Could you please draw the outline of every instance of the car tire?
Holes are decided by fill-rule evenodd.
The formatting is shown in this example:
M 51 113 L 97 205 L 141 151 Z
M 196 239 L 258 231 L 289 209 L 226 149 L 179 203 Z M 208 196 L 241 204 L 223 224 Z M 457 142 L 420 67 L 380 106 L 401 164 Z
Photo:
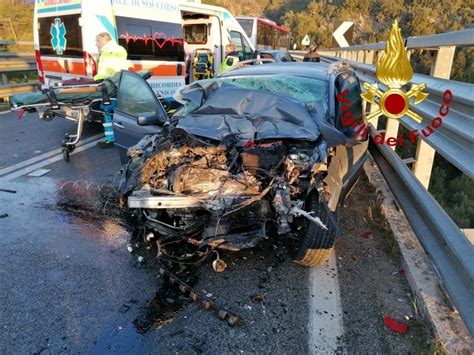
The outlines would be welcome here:
M 323 203 L 319 201 L 316 193 L 311 193 L 307 202 L 306 211 L 313 211 L 315 216 L 319 217 L 328 229 L 326 230 L 316 223 L 311 222 L 307 219 L 303 222 L 303 226 L 296 234 L 296 242 L 290 250 L 290 255 L 297 264 L 307 267 L 313 267 L 322 266 L 330 257 L 333 251 L 334 247 L 336 232 L 335 217 L 335 213 L 330 211 Z

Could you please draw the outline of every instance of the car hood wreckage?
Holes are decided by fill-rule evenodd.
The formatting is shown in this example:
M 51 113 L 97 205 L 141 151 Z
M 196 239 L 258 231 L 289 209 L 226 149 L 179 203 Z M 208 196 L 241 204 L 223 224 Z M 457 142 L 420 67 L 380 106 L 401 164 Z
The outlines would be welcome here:
M 342 133 L 323 110 L 324 104 L 318 101 L 305 103 L 285 95 L 239 87 L 227 81 L 197 81 L 181 91 L 181 100 L 195 109 L 186 114 L 171 117 L 159 133 L 147 136 L 128 150 L 129 161 L 126 167 L 126 176 L 121 186 L 121 204 L 134 212 L 137 227 L 136 234 L 155 245 L 157 256 L 172 258 L 164 247 L 177 242 L 193 246 L 193 252 L 183 251 L 179 260 L 190 259 L 196 260 L 210 254 L 217 249 L 234 251 L 255 246 L 261 240 L 272 236 L 287 240 L 291 258 L 304 266 L 316 266 L 326 261 L 333 246 L 337 227 L 335 213 L 343 184 L 340 164 L 336 152 L 338 145 L 352 146 L 360 143 Z

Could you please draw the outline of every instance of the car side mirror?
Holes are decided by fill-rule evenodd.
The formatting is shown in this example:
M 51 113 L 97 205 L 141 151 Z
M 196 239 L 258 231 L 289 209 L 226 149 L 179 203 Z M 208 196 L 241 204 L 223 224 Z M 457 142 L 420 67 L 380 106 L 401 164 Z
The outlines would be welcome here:
M 151 112 L 138 115 L 137 119 L 137 123 L 139 126 L 143 126 L 156 125 L 162 127 L 163 127 L 166 122 L 167 122 L 168 118 L 167 114 L 163 106 L 159 100 L 157 100 L 156 110 L 155 113 L 151 113 Z
M 142 114 L 144 115 L 139 115 L 137 118 L 137 124 L 140 126 L 145 126 L 156 125 L 162 127 L 163 127 L 167 120 L 167 117 L 162 115 L 163 114 Z

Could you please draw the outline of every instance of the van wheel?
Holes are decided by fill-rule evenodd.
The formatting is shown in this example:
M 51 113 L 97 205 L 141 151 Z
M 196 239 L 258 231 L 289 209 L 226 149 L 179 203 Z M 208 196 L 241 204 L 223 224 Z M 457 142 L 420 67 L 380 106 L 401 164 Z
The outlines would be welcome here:
M 315 216 L 319 217 L 329 230 L 326 230 L 318 224 L 311 222 L 306 218 L 302 217 L 298 217 L 295 221 L 294 236 L 290 250 L 290 255 L 294 262 L 303 266 L 310 267 L 322 266 L 329 258 L 333 252 L 336 234 L 335 217 L 335 213 L 330 211 L 323 203 L 319 201 L 316 193 L 311 193 L 306 202 L 306 211 L 313 211 Z

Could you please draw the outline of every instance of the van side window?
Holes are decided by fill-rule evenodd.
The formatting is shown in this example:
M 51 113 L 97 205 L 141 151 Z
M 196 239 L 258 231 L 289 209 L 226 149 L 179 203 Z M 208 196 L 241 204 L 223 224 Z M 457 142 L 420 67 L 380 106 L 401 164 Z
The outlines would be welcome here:
M 231 42 L 235 45 L 237 53 L 238 52 L 242 52 L 243 50 L 243 45 L 241 36 L 239 32 L 235 31 L 230 31 Z
M 246 40 L 244 36 L 241 35 L 242 41 L 244 45 L 244 52 L 245 60 L 252 59 L 254 58 L 254 54 L 250 45 L 247 40 Z
M 252 50 L 249 43 L 247 41 L 239 32 L 235 31 L 230 31 L 231 42 L 236 46 L 236 50 L 238 54 L 240 60 L 244 60 L 251 59 L 252 57 Z
M 82 31 L 79 22 L 80 14 L 75 14 L 73 15 L 55 16 L 40 18 L 38 20 L 38 30 L 40 51 L 41 55 L 53 56 L 76 57 L 83 57 Z M 52 34 L 56 34 L 54 40 L 52 38 Z
M 185 41 L 189 44 L 206 44 L 207 42 L 207 25 L 205 24 L 187 24 L 189 25 L 184 25 L 184 29 Z
M 184 42 L 181 24 L 147 20 L 116 16 L 116 20 L 118 35 L 118 43 L 126 49 L 128 54 L 128 58 L 134 60 L 156 60 L 179 61 L 184 61 Z

